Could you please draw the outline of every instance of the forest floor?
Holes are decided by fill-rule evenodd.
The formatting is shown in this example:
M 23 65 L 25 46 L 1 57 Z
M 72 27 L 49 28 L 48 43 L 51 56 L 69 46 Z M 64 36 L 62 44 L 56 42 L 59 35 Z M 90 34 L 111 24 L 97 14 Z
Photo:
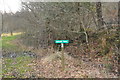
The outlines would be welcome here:
M 65 55 L 65 67 L 64 71 L 62 70 L 61 59 L 61 52 L 56 52 L 56 53 L 46 56 L 40 59 L 40 58 L 37 59 L 33 61 L 32 65 L 35 65 L 31 68 L 33 68 L 35 72 L 34 71 L 34 75 L 36 75 L 38 77 L 53 78 L 117 78 L 117 75 L 113 74 L 113 73 L 108 71 L 105 67 L 100 64 L 103 64 L 98 61 L 97 62 L 99 63 L 89 61 L 85 61 L 82 59 L 78 59 L 74 58 L 71 56 L 67 55 L 67 52 Z
M 31 77 L 48 78 L 115 78 L 119 77 L 115 74 L 111 72 L 110 73 L 111 66 L 108 64 L 101 62 L 104 59 L 100 58 L 94 60 L 90 60 L 89 57 L 84 57 L 80 59 L 72 57 L 72 56 L 67 54 L 67 52 L 64 52 L 65 56 L 65 67 L 64 71 L 62 70 L 61 59 L 61 52 L 52 50 L 48 50 L 40 49 L 42 50 L 31 51 L 36 53 L 38 54 L 35 54 L 40 56 L 36 58 L 24 57 L 20 57 L 14 58 L 14 60 L 10 58 L 4 58 L 2 63 L 3 65 L 3 76 L 7 78 L 24 77 Z M 31 49 L 27 49 L 24 44 L 19 43 L 19 40 L 17 40 L 16 36 L 12 36 L 10 37 L 4 37 L 3 42 L 2 40 L 3 46 L 4 48 L 8 48 L 8 45 L 14 49 L 14 47 L 18 46 L 22 49 L 19 50 L 26 49 L 24 50 L 29 50 Z M 104 67 L 107 66 L 107 68 Z M 15 45 L 12 45 L 13 44 Z M 12 71 L 14 72 L 11 72 Z M 18 75 L 15 75 L 16 74 Z

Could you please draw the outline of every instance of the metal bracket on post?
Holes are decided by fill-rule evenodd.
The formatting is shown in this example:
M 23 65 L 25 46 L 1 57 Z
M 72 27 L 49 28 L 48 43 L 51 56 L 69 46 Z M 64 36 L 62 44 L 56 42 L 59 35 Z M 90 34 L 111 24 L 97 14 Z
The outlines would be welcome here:
M 61 43 L 61 48 L 64 48 L 64 43 Z

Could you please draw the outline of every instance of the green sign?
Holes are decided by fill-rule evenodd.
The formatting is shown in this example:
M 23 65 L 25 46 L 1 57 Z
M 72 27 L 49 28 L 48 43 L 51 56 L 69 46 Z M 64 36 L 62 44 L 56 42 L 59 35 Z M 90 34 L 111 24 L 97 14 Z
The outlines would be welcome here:
M 69 43 L 69 40 L 55 40 L 55 43 Z

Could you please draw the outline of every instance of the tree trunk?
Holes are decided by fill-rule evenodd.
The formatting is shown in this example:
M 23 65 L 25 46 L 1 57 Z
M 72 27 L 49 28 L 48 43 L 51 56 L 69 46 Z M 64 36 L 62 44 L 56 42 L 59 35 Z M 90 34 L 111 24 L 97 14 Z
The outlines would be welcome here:
M 120 0 L 118 3 L 118 26 L 117 30 L 119 33 L 120 29 Z
M 118 24 L 120 27 L 120 0 L 118 3 Z
M 13 32 L 11 30 L 10 34 L 11 32 L 11 36 L 13 36 Z
M 102 6 L 101 2 L 97 2 L 96 5 L 96 9 L 97 17 L 98 25 L 98 29 L 100 29 L 103 25 L 103 24 L 102 11 Z
M 3 14 L 1 12 L 1 23 L 0 27 L 1 25 L 0 29 L 1 27 L 0 33 L 0 37 L 1 37 L 3 30 Z

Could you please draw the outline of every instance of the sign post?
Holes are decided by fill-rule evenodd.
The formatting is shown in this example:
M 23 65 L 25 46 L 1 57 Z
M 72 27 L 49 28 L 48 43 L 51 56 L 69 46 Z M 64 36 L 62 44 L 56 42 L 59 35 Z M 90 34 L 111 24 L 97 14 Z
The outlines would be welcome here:
M 64 51 L 64 43 L 69 43 L 69 40 L 55 40 L 55 43 L 61 43 L 61 47 L 62 55 L 61 54 L 62 58 L 62 62 L 61 60 L 62 68 L 63 72 L 65 68 L 65 64 Z
M 62 66 L 62 67 L 63 72 L 65 68 L 65 64 L 64 55 L 64 45 L 65 44 L 61 43 L 61 47 L 62 55 L 62 62 L 61 60 Z

